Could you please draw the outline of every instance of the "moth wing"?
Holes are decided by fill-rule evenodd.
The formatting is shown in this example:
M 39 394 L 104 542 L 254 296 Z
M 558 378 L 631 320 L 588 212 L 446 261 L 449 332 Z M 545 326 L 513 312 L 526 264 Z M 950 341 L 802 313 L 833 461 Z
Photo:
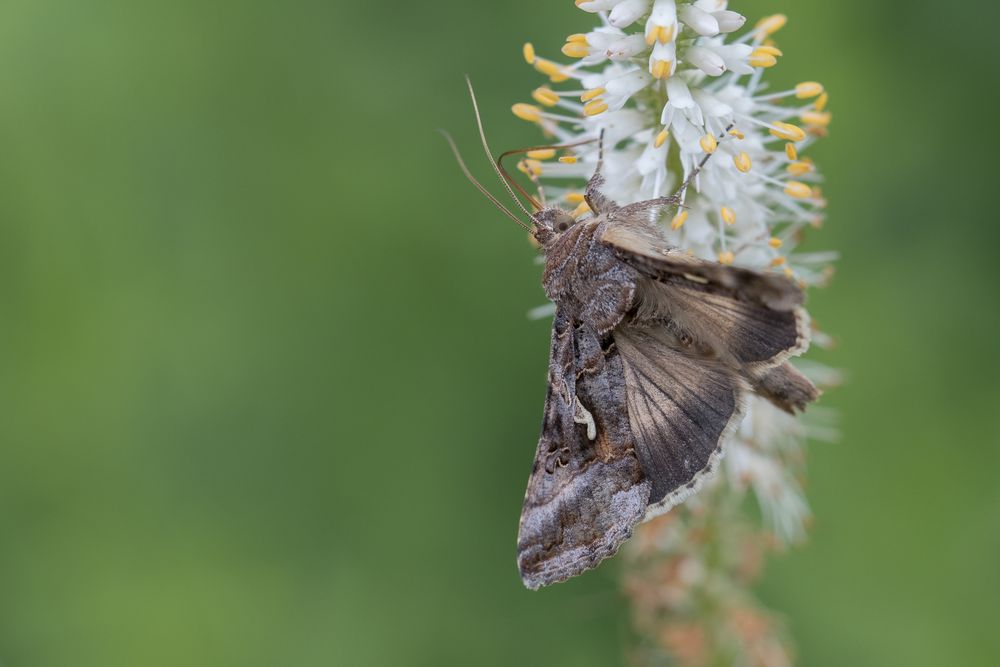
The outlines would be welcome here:
M 808 315 L 802 306 L 804 292 L 784 275 L 763 273 L 694 258 L 669 245 L 656 230 L 645 223 L 613 222 L 605 227 L 600 240 L 613 248 L 617 256 L 650 279 L 640 285 L 639 307 L 646 316 L 669 321 L 701 343 L 709 346 L 722 358 L 737 365 L 747 365 L 747 373 L 759 373 L 805 351 L 809 343 L 810 325 Z
M 597 365 L 589 368 L 577 379 L 579 348 L 575 324 L 557 311 L 553 329 L 549 379 L 542 430 L 524 501 L 518 536 L 518 564 L 524 585 L 532 589 L 562 581 L 593 567 L 616 552 L 642 517 L 648 502 L 650 485 L 644 478 L 625 421 L 623 370 L 616 351 L 606 356 L 598 349 Z
M 804 308 L 798 307 L 788 310 L 775 310 L 755 301 L 742 299 L 731 291 L 700 283 L 681 277 L 673 277 L 662 281 L 648 281 L 641 287 L 640 302 L 645 312 L 654 319 L 661 319 L 670 323 L 676 334 L 686 333 L 694 340 L 712 349 L 719 358 L 755 374 L 783 363 L 789 358 L 803 353 L 808 347 L 810 336 L 810 319 Z
M 662 514 L 696 492 L 716 467 L 722 456 L 724 439 L 738 426 L 742 416 L 744 384 L 735 371 L 719 362 L 692 354 L 666 329 L 642 329 L 621 326 L 613 335 L 623 361 L 628 413 L 638 458 L 644 473 L 652 486 L 645 519 Z
M 649 278 L 660 281 L 676 278 L 680 278 L 730 291 L 741 299 L 756 302 L 773 310 L 790 311 L 804 303 L 803 291 L 792 281 L 781 274 L 764 274 L 746 269 L 709 262 L 690 256 L 669 244 L 654 227 L 643 221 L 626 219 L 622 220 L 612 219 L 602 230 L 600 240 L 612 248 L 618 257 Z

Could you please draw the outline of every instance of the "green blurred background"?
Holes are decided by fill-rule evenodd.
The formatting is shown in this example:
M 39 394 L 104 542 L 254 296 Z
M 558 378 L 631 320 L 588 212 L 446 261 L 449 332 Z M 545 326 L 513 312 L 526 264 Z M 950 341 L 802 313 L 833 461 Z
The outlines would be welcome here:
M 449 127 L 471 155 L 477 154 L 462 74 L 475 78 L 495 148 L 533 144 L 536 131 L 507 112 L 540 81 L 519 56 L 523 40 L 554 56 L 565 35 L 593 24 L 569 2 L 463 2 L 5 0 L 0 15 L 0 665 L 18 666 L 335 665 L 619 665 L 627 621 L 612 565 L 539 594 L 522 589 L 513 559 L 517 519 L 540 420 L 549 323 L 524 318 L 543 299 L 525 235 L 491 209 L 461 177 L 435 127 Z M 777 85 L 820 79 L 832 93 L 833 135 L 812 152 L 827 176 L 829 223 L 810 244 L 843 252 L 834 287 L 811 295 L 813 315 L 842 341 L 839 350 L 816 357 L 849 370 L 850 384 L 823 399 L 841 413 L 842 442 L 810 446 L 810 498 L 817 517 L 810 544 L 772 563 L 759 593 L 788 617 L 804 666 L 996 665 L 1000 526 L 997 330 L 998 251 L 995 27 L 1000 16 L 994 3 L 732 2 L 750 18 L 784 10 L 792 21 L 778 37 L 786 56 L 771 74 Z

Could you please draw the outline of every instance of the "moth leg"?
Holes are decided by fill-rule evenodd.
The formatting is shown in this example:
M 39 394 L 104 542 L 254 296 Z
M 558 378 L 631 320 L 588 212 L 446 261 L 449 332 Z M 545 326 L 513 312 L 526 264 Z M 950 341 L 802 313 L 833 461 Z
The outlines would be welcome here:
M 588 183 L 585 194 L 585 199 L 588 205 L 595 215 L 612 213 L 619 208 L 618 204 L 603 194 L 602 190 L 605 180 L 602 172 L 603 166 L 603 160 L 604 130 L 601 130 L 600 136 L 598 140 L 598 162 L 594 173 Z
M 633 203 L 620 208 L 613 213 L 616 220 L 626 220 L 644 212 L 659 208 L 678 206 L 681 204 L 681 190 L 678 193 L 667 197 L 662 197 Z

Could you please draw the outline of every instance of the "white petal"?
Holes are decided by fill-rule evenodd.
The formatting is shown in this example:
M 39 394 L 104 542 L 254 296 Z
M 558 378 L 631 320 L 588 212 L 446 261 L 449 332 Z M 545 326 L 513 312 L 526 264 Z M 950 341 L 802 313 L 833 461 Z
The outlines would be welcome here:
M 720 30 L 718 22 L 713 15 L 692 5 L 684 5 L 679 11 L 679 15 L 682 21 L 690 27 L 697 33 L 703 36 L 713 36 L 718 34 Z
M 693 93 L 695 100 L 707 116 L 714 118 L 726 117 L 732 115 L 733 109 L 728 105 L 718 99 L 713 95 L 703 90 L 697 89 Z
M 749 65 L 748 60 L 753 50 L 752 46 L 745 44 L 728 44 L 724 45 L 713 45 L 711 48 L 724 62 L 726 68 L 738 74 L 749 74 L 753 72 L 753 68 Z
M 584 2 L 577 5 L 580 9 L 587 12 L 594 13 L 611 9 L 622 0 L 591 0 L 588 2 Z
M 691 46 L 687 52 L 687 57 L 688 61 L 710 76 L 718 76 L 725 72 L 727 68 L 725 59 L 716 52 L 705 47 L 697 46 Z
M 612 60 L 626 60 L 636 56 L 646 50 L 647 46 L 643 35 L 637 33 L 624 38 L 619 39 L 609 44 L 605 52 L 607 57 Z
M 736 12 L 730 11 L 717 11 L 712 14 L 718 23 L 720 33 L 732 33 L 742 28 L 746 21 L 746 17 Z
M 676 5 L 675 0 L 655 0 L 650 16 L 649 22 L 658 26 L 676 26 Z
M 681 77 L 671 77 L 666 83 L 668 98 L 671 104 L 676 108 L 684 109 L 693 106 L 695 102 L 691 95 L 687 85 Z
M 694 4 L 696 7 L 710 13 L 718 11 L 725 10 L 728 4 L 726 0 L 697 0 Z
M 618 28 L 622 28 L 632 24 L 649 10 L 649 0 L 625 0 L 618 4 L 612 9 L 608 20 L 611 25 Z

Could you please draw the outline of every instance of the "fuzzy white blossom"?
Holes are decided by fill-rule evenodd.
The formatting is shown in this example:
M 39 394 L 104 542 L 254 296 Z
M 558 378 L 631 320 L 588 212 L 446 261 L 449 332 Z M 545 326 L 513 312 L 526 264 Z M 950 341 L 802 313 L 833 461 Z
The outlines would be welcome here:
M 804 155 L 815 140 L 825 136 L 831 119 L 826 91 L 818 82 L 804 82 L 786 90 L 771 91 L 763 75 L 784 55 L 772 38 L 786 23 L 785 15 L 772 15 L 747 28 L 745 16 L 729 9 L 726 0 L 576 0 L 579 9 L 596 15 L 601 23 L 588 33 L 570 35 L 561 49 L 570 62 L 542 58 L 526 43 L 523 57 L 550 80 L 531 94 L 536 104 L 514 104 L 514 115 L 537 124 L 554 145 L 579 144 L 560 155 L 554 150 L 532 151 L 519 165 L 549 196 L 581 218 L 590 214 L 580 189 L 597 165 L 596 139 L 604 133 L 604 192 L 622 205 L 672 194 L 693 173 L 697 172 L 680 208 L 649 218 L 671 243 L 702 258 L 764 271 L 781 271 L 805 287 L 822 284 L 829 276 L 833 253 L 798 253 L 795 248 L 806 228 L 821 226 L 825 204 L 815 163 Z M 731 505 L 749 489 L 758 500 L 769 533 L 781 543 L 801 538 L 810 515 L 798 481 L 804 437 L 818 433 L 763 399 L 751 398 L 742 426 L 726 445 L 725 472 L 680 510 L 681 519 L 664 517 L 666 529 L 650 528 L 631 551 L 638 564 L 652 553 L 689 562 L 707 557 L 669 537 L 691 531 L 701 536 L 705 505 Z M 654 580 L 682 591 L 695 585 L 656 567 Z M 831 371 L 813 362 L 799 367 L 821 386 L 833 377 Z M 771 658 L 758 664 L 789 665 L 780 643 L 768 645 Z M 745 600 L 737 586 L 712 585 L 714 591 L 734 590 L 730 600 Z M 649 603 L 654 608 L 675 608 L 660 598 Z M 633 581 L 636 592 L 644 587 L 642 576 Z M 744 602 L 734 603 L 742 612 L 753 607 Z M 635 606 L 642 607 L 644 598 L 635 592 Z M 817 343 L 827 338 L 817 331 Z

